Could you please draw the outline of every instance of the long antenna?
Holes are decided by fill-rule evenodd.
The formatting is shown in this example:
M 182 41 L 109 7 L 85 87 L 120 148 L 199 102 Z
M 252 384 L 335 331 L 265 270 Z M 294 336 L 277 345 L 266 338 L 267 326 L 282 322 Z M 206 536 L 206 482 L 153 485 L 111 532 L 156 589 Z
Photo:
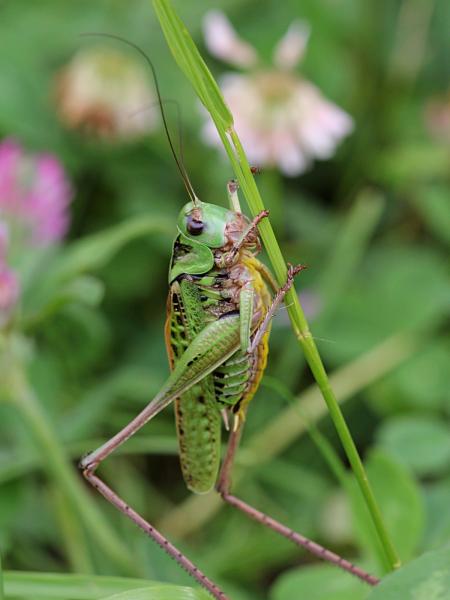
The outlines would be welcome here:
M 169 129 L 165 111 L 163 105 L 162 96 L 160 91 L 158 79 L 154 65 L 149 57 L 139 46 L 120 36 L 113 34 L 98 32 L 89 32 L 80 34 L 82 36 L 96 36 L 105 37 L 119 41 L 127 45 L 135 50 L 145 59 L 151 70 L 157 96 L 160 111 L 164 128 L 170 147 L 172 153 L 178 169 L 191 201 L 195 204 L 199 201 L 198 200 L 190 180 L 183 163 L 177 155 Z
M 175 106 L 177 114 L 178 138 L 178 146 L 180 163 L 184 166 L 183 138 L 183 133 L 182 124 L 180 103 L 176 99 L 172 98 L 162 98 L 162 105 L 172 104 Z M 158 104 L 159 106 L 159 101 L 155 101 L 148 105 L 140 108 L 134 111 L 129 114 L 130 117 L 134 117 L 148 110 Z

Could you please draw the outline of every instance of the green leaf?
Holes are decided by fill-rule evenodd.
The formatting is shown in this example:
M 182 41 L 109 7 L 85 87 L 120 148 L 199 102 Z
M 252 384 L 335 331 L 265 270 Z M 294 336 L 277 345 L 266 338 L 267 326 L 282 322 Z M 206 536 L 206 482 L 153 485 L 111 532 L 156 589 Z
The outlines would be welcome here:
M 410 200 L 423 218 L 424 222 L 428 229 L 444 242 L 450 245 L 450 204 L 448 200 L 448 186 L 435 184 L 428 186 L 424 186 L 418 189 L 416 194 L 411 196 Z
M 427 553 L 395 572 L 386 577 L 368 596 L 367 600 L 450 600 L 450 547 Z
M 449 501 L 450 495 L 450 479 L 445 480 L 439 480 L 423 487 L 427 517 L 426 520 L 427 525 L 424 538 L 422 541 L 422 547 L 427 550 L 434 550 L 450 543 L 450 505 Z
M 200 54 L 187 29 L 170 4 L 167 0 L 154 0 L 153 4 L 170 49 L 178 65 L 190 81 L 203 104 L 219 121 L 224 130 L 228 130 L 233 124 L 233 118 L 225 103 L 221 92 Z
M 448 269 L 442 255 L 430 247 L 419 248 L 417 244 L 385 244 L 377 247 L 369 254 L 357 277 L 348 282 L 345 295 L 341 297 L 339 306 L 335 306 L 334 318 L 318 322 L 315 328 L 315 335 L 334 340 L 334 344 L 323 345 L 323 353 L 330 359 L 337 362 L 355 357 L 399 330 L 411 331 L 417 330 L 430 331 L 440 322 L 448 318 L 450 290 L 447 273 Z M 430 377 L 428 373 L 420 387 L 421 392 L 427 387 Z M 438 372 L 439 385 L 444 374 Z M 397 400 L 392 397 L 391 404 Z
M 0 532 L 4 531 L 10 523 L 20 520 L 20 513 L 24 505 L 24 498 L 25 486 L 23 481 L 14 481 L 2 486 L 0 497 Z
M 84 238 L 72 244 L 63 254 L 59 262 L 56 274 L 60 279 L 67 279 L 84 272 L 97 270 L 102 267 L 112 259 L 115 253 L 119 251 L 124 245 L 135 239 L 149 234 L 174 232 L 173 224 L 168 219 L 160 217 L 146 217 L 140 216 L 93 235 Z
M 78 302 L 93 307 L 97 306 L 102 301 L 104 293 L 104 287 L 102 282 L 96 278 L 88 275 L 84 275 L 76 278 L 70 282 L 68 286 L 64 290 L 70 299 L 70 301 Z
M 168 0 L 154 0 L 154 6 L 167 39 L 175 58 L 193 85 L 212 117 L 223 145 L 242 188 L 253 217 L 265 208 L 249 166 L 248 160 L 239 137 L 232 126 L 231 116 L 220 95 L 208 97 L 208 84 L 213 83 L 213 93 L 218 89 L 182 22 L 172 9 Z M 390 540 L 366 477 L 362 463 L 328 380 L 326 372 L 293 285 L 286 294 L 285 302 L 293 327 L 311 370 L 319 386 L 353 470 L 362 491 L 385 553 L 387 561 L 392 569 L 398 561 L 396 552 Z M 281 285 L 285 283 L 287 271 L 286 263 L 269 220 L 264 218 L 258 226 L 264 246 L 267 251 L 276 278 Z
M 209 594 L 200 590 L 195 590 L 191 588 L 167 585 L 157 586 L 147 587 L 142 589 L 132 590 L 124 592 L 103 598 L 102 600 L 210 600 Z
M 309 600 L 363 600 L 367 593 L 368 588 L 366 584 L 330 565 L 320 565 L 311 567 L 290 570 L 278 578 L 271 590 L 270 600 L 292 600 L 300 597 Z
M 81 301 L 92 305 L 100 301 L 102 294 L 102 290 L 99 283 L 92 279 L 83 278 L 75 282 L 73 280 L 83 274 L 97 270 L 105 266 L 123 246 L 137 238 L 151 234 L 164 233 L 174 233 L 173 224 L 166 218 L 144 217 L 140 216 L 100 232 L 81 239 L 62 249 L 61 254 L 53 259 L 47 267 L 47 272 L 42 273 L 38 281 L 29 287 L 24 303 L 25 325 L 33 325 L 51 315 L 63 305 L 70 301 Z
M 450 358 L 450 338 L 441 338 L 437 337 L 422 345 L 419 351 L 408 361 L 398 369 L 376 384 L 376 394 L 372 395 L 371 402 L 377 411 L 390 415 L 404 410 L 418 409 L 424 412 L 437 411 L 443 411 L 450 412 L 450 397 L 448 393 L 448 382 L 447 371 Z M 435 293 L 432 299 L 436 299 Z
M 75 278 L 54 289 L 46 304 L 40 310 L 31 315 L 27 315 L 22 319 L 21 324 L 24 329 L 32 328 L 61 310 L 66 306 L 72 304 L 82 304 L 91 307 L 95 307 L 99 305 L 103 298 L 104 294 L 104 287 L 103 282 L 93 276 L 84 275 Z
M 394 418 L 385 422 L 379 430 L 377 435 L 378 443 L 393 457 L 419 475 L 436 474 L 444 470 L 450 466 L 450 429 L 439 418 L 422 416 L 406 416 Z
M 371 167 L 372 175 L 383 182 L 393 186 L 415 186 L 419 182 L 445 177 L 448 172 L 448 150 L 444 145 L 440 146 L 429 143 L 419 143 L 414 145 L 410 143 L 390 148 L 379 154 Z
M 4 593 L 3 576 L 3 572 L 1 558 L 1 554 L 0 557 L 0 600 L 4 600 L 5 596 Z
M 424 508 L 419 488 L 406 468 L 399 463 L 393 458 L 379 450 L 371 453 L 366 465 L 369 479 L 371 483 L 389 532 L 402 560 L 408 560 L 413 554 L 421 538 L 424 522 Z M 357 535 L 364 547 L 379 555 L 378 551 L 379 547 L 366 507 L 359 493 L 353 493 L 351 497 L 355 527 Z
M 142 579 L 136 579 L 115 577 L 23 572 L 8 571 L 4 573 L 5 592 L 8 599 L 23 598 L 33 598 L 33 600 L 99 600 L 103 599 L 128 600 L 208 600 L 209 595 L 205 592 L 191 588 L 153 582 Z

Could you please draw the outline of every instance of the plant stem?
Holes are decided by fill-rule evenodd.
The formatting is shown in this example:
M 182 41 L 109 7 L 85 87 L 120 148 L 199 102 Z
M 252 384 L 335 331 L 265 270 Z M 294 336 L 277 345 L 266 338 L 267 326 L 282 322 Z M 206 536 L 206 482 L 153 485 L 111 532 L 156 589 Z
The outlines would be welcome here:
M 367 505 L 391 570 L 398 568 L 401 563 L 386 528 L 380 511 L 366 474 L 364 467 L 344 417 L 331 386 L 325 369 L 294 287 L 286 294 L 285 303 L 296 336 L 303 351 L 308 364 L 322 394 L 344 449 Z M 245 184 L 243 188 L 253 217 L 265 208 L 252 174 L 243 148 L 235 130 L 231 127 L 229 134 L 235 150 Z M 269 220 L 265 219 L 259 224 L 259 230 L 279 285 L 285 284 L 287 270 L 285 261 Z
M 265 209 L 239 138 L 234 130 L 232 116 L 211 73 L 202 58 L 188 31 L 168 0 L 152 0 L 167 41 L 176 61 L 191 82 L 199 97 L 212 117 L 224 147 L 228 155 L 246 199 L 253 217 Z M 293 286 L 286 296 L 285 301 L 294 331 L 315 379 L 329 410 L 353 471 L 360 487 L 376 529 L 387 560 L 392 570 L 401 564 L 390 539 L 359 455 L 329 382 L 327 375 Z M 282 285 L 286 282 L 287 267 L 269 220 L 264 218 L 258 227 L 278 282 Z
M 238 455 L 236 466 L 233 473 L 233 483 L 238 484 L 242 471 L 239 467 L 245 465 L 247 473 L 253 467 L 262 465 L 280 454 L 306 431 L 305 421 L 298 419 L 298 411 L 308 415 L 308 423 L 314 423 L 325 416 L 326 410 L 316 385 L 311 385 L 308 389 L 301 393 L 292 404 L 275 417 L 261 430 L 251 436 Z M 342 403 L 390 372 L 411 357 L 418 347 L 418 338 L 406 334 L 398 333 L 338 370 L 330 376 L 339 402 Z M 158 524 L 167 532 L 177 537 L 186 536 L 202 526 L 224 505 L 218 496 L 206 495 L 204 496 L 191 496 L 165 516 Z
M 0 600 L 4 600 L 5 597 L 4 592 L 3 577 L 3 573 L 1 561 L 1 555 L 0 558 Z
M 10 366 L 8 377 L 9 399 L 19 410 L 35 441 L 48 472 L 60 490 L 69 506 L 77 513 L 73 520 L 83 522 L 91 536 L 95 537 L 105 554 L 127 574 L 136 574 L 136 568 L 134 562 L 128 558 L 128 552 L 95 505 L 81 481 L 75 474 L 72 466 L 65 457 L 65 453 L 41 408 L 40 403 L 28 384 L 21 366 L 11 353 L 9 362 Z
M 58 521 L 58 525 L 65 543 L 65 551 L 70 566 L 70 570 L 76 573 L 91 574 L 95 574 L 95 569 L 87 542 L 84 530 L 78 526 L 77 519 L 74 518 L 74 513 L 71 507 L 67 502 L 65 497 L 54 483 L 51 491 L 50 498 L 55 510 L 54 514 Z
M 141 579 L 124 578 L 115 576 L 100 576 L 29 572 L 19 571 L 5 571 L 5 589 L 9 600 L 15 599 L 32 598 L 62 600 L 100 600 L 114 596 L 120 597 L 128 591 L 127 598 L 136 597 L 156 600 L 171 599 L 208 600 L 209 596 L 201 590 Z M 134 596 L 132 590 L 136 590 Z

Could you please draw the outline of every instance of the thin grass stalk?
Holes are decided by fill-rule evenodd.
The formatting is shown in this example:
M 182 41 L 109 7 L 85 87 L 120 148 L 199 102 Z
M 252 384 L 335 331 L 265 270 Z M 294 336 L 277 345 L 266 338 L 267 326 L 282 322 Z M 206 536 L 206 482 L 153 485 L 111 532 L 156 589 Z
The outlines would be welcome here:
M 58 521 L 59 529 L 61 531 L 65 546 L 65 551 L 71 571 L 76 573 L 91 574 L 95 574 L 95 568 L 85 534 L 84 529 L 79 527 L 78 520 L 71 507 L 67 502 L 65 497 L 55 483 L 50 491 L 50 499 L 54 507 L 54 514 Z
M 267 376 L 263 381 L 271 388 L 288 402 L 291 407 L 295 407 L 300 421 L 304 424 L 304 428 L 326 463 L 330 471 L 343 489 L 347 497 L 349 504 L 353 496 L 360 493 L 358 489 L 353 487 L 352 483 L 348 477 L 345 465 L 333 446 L 326 437 L 320 431 L 316 425 L 316 420 L 311 420 L 299 404 L 290 390 L 281 381 Z M 385 569 L 389 570 L 389 565 L 378 538 L 375 531 L 375 543 L 372 548 L 378 559 L 379 563 Z M 367 527 L 373 528 L 373 522 L 365 518 Z
M 72 511 L 73 518 L 77 522 L 82 522 L 106 555 L 127 574 L 136 574 L 136 564 L 128 557 L 127 550 L 96 506 L 79 479 L 66 459 L 64 452 L 55 433 L 49 423 L 33 390 L 28 386 L 25 374 L 11 355 L 9 377 L 9 400 L 18 410 L 33 437 L 41 455 L 48 473 L 58 487 Z
M 189 79 L 213 120 L 246 199 L 253 217 L 265 209 L 242 145 L 233 125 L 222 118 L 230 112 L 221 95 L 217 96 L 217 86 L 186 28 L 172 7 L 169 0 L 152 0 L 167 41 L 176 61 Z M 387 530 L 360 457 L 330 384 L 329 380 L 294 287 L 286 295 L 285 302 L 293 329 L 327 406 L 336 429 L 364 498 L 384 551 L 388 565 L 391 570 L 399 567 L 401 563 Z M 258 227 L 276 278 L 280 285 L 285 283 L 287 271 L 286 263 L 269 220 L 264 218 Z M 214 99 L 210 97 L 209 90 L 214 91 Z
M 286 294 L 285 303 L 294 332 L 299 342 L 311 371 L 324 399 L 354 474 L 362 493 L 386 556 L 388 569 L 393 570 L 400 566 L 401 562 L 389 535 L 360 457 L 340 407 L 331 386 L 317 347 L 314 340 L 294 286 Z M 253 177 L 243 148 L 235 130 L 231 129 L 229 133 L 235 149 L 245 180 L 247 191 L 246 197 L 253 217 L 264 209 L 264 205 Z M 262 222 L 259 227 L 260 233 L 278 282 L 282 285 L 286 278 L 286 263 L 268 218 Z
M 6 571 L 4 575 L 6 596 L 7 600 L 31 598 L 62 600 L 105 600 L 129 592 L 128 597 L 157 600 L 209 600 L 209 595 L 202 590 L 184 586 L 179 586 L 142 579 L 125 578 L 114 576 L 101 576 L 15 571 Z
M 291 444 L 306 432 L 305 423 L 298 418 L 298 409 L 307 414 L 310 423 L 315 423 L 326 415 L 326 405 L 321 402 L 321 395 L 316 385 L 312 385 L 296 397 L 295 403 L 282 411 L 263 428 L 250 437 L 238 455 L 236 467 L 233 473 L 233 484 L 239 483 L 242 473 L 240 467 L 245 465 L 247 474 L 250 469 L 266 463 L 283 452 Z M 418 338 L 400 333 L 393 336 L 350 363 L 338 369 L 331 377 L 338 401 L 342 403 L 389 373 L 413 355 L 417 350 L 419 345 Z M 176 537 L 187 536 L 203 526 L 224 504 L 217 495 L 191 496 L 157 523 L 165 530 Z
M 0 556 L 0 600 L 4 600 L 5 599 L 4 588 L 3 569 L 2 570 L 1 554 Z

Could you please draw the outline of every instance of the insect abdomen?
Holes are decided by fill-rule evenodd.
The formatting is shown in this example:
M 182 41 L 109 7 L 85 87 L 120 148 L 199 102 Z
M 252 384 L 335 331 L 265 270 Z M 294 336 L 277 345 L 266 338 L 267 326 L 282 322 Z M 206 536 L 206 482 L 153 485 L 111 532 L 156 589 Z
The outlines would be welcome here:
M 176 402 L 175 409 L 177 430 L 179 445 L 181 467 L 184 479 L 188 488 L 195 493 L 205 493 L 211 490 L 215 483 L 220 462 L 220 432 L 221 424 L 220 415 L 215 404 L 211 375 L 182 395 Z
M 220 462 L 221 419 L 216 404 L 212 376 L 208 375 L 181 396 L 175 402 L 176 424 L 182 473 L 188 488 L 195 493 L 206 493 L 212 488 L 216 480 Z M 166 331 L 166 341 L 172 370 L 179 361 L 188 346 L 205 325 L 203 309 L 198 288 L 191 282 L 184 280 L 172 284 L 169 298 Z
M 250 369 L 250 357 L 240 351 L 229 359 L 222 366 L 215 370 L 213 376 L 217 402 L 231 407 L 235 405 L 242 397 L 248 385 Z

